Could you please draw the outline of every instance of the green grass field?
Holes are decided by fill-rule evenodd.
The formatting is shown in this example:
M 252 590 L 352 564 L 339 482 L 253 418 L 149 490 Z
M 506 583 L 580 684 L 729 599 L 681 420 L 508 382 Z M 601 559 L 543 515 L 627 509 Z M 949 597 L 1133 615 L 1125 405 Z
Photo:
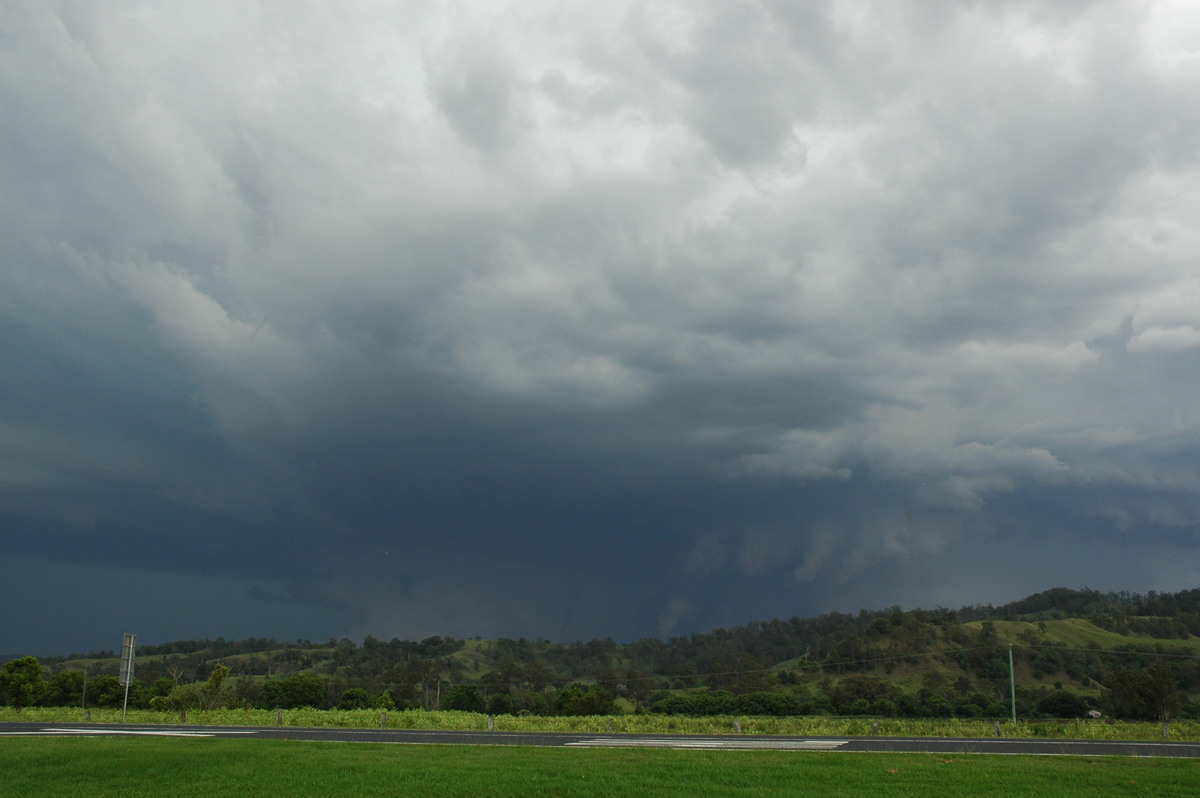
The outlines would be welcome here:
M 22 738 L 0 738 L 0 794 L 16 796 L 205 796 L 220 795 L 391 796 L 637 796 L 910 795 L 967 796 L 994 795 L 1096 796 L 1100 795 L 1185 796 L 1200 794 L 1200 763 L 1194 760 L 1001 756 L 954 756 L 756 751 L 629 750 L 397 745 L 213 739 Z

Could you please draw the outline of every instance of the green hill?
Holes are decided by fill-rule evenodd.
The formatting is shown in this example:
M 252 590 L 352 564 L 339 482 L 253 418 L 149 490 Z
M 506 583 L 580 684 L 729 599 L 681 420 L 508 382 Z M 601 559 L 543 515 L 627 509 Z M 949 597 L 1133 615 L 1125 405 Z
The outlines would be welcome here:
M 255 703 L 269 683 L 316 676 L 325 687 L 325 704 L 337 704 L 350 689 L 358 700 L 383 694 L 399 705 L 429 705 L 459 688 L 458 697 L 473 693 L 503 709 L 539 711 L 570 684 L 594 685 L 629 709 L 644 709 L 655 701 L 702 695 L 777 694 L 780 707 L 842 710 L 837 693 L 843 683 L 874 686 L 877 701 L 914 695 L 930 705 L 973 706 L 990 713 L 1009 699 L 1009 652 L 1018 688 L 1031 706 L 1058 689 L 1099 704 L 1111 675 L 1163 665 L 1171 670 L 1186 700 L 1200 693 L 1200 590 L 1144 595 L 1055 588 L 1003 606 L 903 610 L 899 608 L 761 622 L 682 637 L 616 643 L 610 639 L 567 643 L 540 640 L 430 638 L 420 641 L 364 639 L 285 643 L 265 639 L 180 641 L 140 648 L 136 672 L 148 695 L 207 680 L 218 663 L 228 667 L 238 700 Z M 94 676 L 116 673 L 117 661 L 110 651 L 45 660 L 50 672 L 85 671 Z

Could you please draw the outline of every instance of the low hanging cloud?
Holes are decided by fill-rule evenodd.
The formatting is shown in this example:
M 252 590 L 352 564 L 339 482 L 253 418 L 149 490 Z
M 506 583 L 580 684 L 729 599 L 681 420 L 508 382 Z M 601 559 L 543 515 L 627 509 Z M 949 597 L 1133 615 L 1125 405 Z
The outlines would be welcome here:
M 81 595 L 110 581 L 114 568 L 195 585 L 165 616 L 138 610 L 158 636 L 193 637 L 206 622 L 203 581 L 247 596 L 240 627 L 212 635 L 520 635 L 564 638 L 678 633 L 757 618 L 874 606 L 1007 600 L 1058 582 L 1125 590 L 1193 587 L 1200 501 L 1197 239 L 1200 59 L 1195 14 L 1187 3 L 962 4 L 610 3 L 599 9 L 524 2 L 468 10 L 421 3 L 343 8 L 274 2 L 160 6 L 131 1 L 101 4 L 14 3 L 0 26 L 0 508 L 3 560 L 49 573 L 68 568 Z M 68 649 L 89 633 L 68 623 L 71 595 L 46 603 L 47 627 L 7 644 Z

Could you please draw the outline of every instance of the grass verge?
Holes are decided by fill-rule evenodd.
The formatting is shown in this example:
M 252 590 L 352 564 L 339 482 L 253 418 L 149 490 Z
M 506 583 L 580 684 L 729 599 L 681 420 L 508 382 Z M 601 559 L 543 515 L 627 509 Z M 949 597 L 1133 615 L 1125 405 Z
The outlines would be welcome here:
M 632 750 L 312 743 L 266 740 L 128 738 L 8 738 L 0 739 L 0 762 L 4 794 L 27 796 L 209 796 L 217 794 L 336 796 L 438 796 L 455 795 L 654 796 L 895 795 L 1053 795 L 1059 798 L 1108 795 L 1189 796 L 1200 794 L 1200 762 L 1194 760 L 1001 756 L 948 757 L 910 754 L 860 754 L 767 751 Z

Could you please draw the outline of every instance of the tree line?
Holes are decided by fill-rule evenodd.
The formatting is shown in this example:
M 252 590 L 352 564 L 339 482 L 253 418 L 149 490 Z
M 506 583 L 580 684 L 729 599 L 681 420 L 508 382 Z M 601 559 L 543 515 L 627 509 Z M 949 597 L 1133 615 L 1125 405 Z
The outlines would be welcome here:
M 163 676 L 148 685 L 135 678 L 128 693 L 132 706 L 167 711 L 237 707 L 269 709 L 381 709 L 416 708 L 457 710 L 492 714 L 611 715 L 624 711 L 615 704 L 618 697 L 633 700 L 635 711 L 687 716 L 732 715 L 786 716 L 797 715 L 865 715 L 885 717 L 1005 717 L 1011 709 L 987 684 L 961 677 L 952 683 L 939 672 L 929 672 L 918 689 L 905 691 L 881 676 L 854 672 L 835 680 L 827 676 L 814 685 L 769 690 L 769 680 L 725 683 L 721 686 L 685 691 L 662 690 L 662 682 L 643 670 L 603 671 L 593 684 L 574 682 L 559 688 L 549 685 L 545 669 L 510 665 L 474 681 L 452 685 L 444 680 L 444 668 L 437 660 L 419 660 L 400 683 L 377 693 L 310 672 L 275 679 L 228 682 L 231 669 L 222 663 L 215 666 L 205 681 L 179 684 Z M 1107 676 L 1108 686 L 1098 699 L 1047 685 L 1019 687 L 1015 693 L 1020 717 L 1073 718 L 1101 711 L 1118 718 L 1168 721 L 1186 708 L 1190 717 L 1200 716 L 1197 707 L 1182 703 L 1176 671 L 1162 661 L 1144 669 L 1116 669 Z M 68 670 L 51 673 L 35 658 L 26 656 L 0 666 L 0 702 L 13 707 L 58 706 L 120 707 L 126 693 L 114 674 L 98 674 L 89 680 L 84 672 Z
M 505 713 L 562 714 L 609 714 L 617 702 L 623 710 L 692 714 L 797 714 L 806 713 L 1007 716 L 1009 656 L 1021 676 L 1017 709 L 1022 716 L 1072 716 L 1094 709 L 1121 716 L 1162 714 L 1146 696 L 1154 691 L 1137 681 L 1154 672 L 1175 686 L 1178 704 L 1167 712 L 1190 714 L 1196 709 L 1179 695 L 1200 689 L 1200 665 L 1183 640 L 1200 631 L 1200 590 L 1145 595 L 1056 588 L 1007 605 L 904 611 L 899 608 L 761 622 L 662 640 L 651 638 L 620 644 L 608 639 L 563 644 L 541 639 L 460 640 L 438 636 L 419 641 L 377 639 L 279 642 L 264 638 L 179 641 L 139 648 L 138 678 L 129 692 L 132 705 L 170 709 L 213 704 L 256 707 L 442 708 Z M 118 695 L 115 658 L 92 655 L 34 660 L 42 675 L 14 688 L 22 677 L 4 675 L 0 687 L 7 704 L 110 705 Z M 1062 618 L 1082 618 L 1109 632 L 1159 637 L 1156 643 L 1072 646 L 1046 638 L 1046 625 Z M 1001 640 L 996 630 L 999 621 L 1022 621 L 1017 639 Z M 6 675 L 34 671 L 29 657 L 4 665 Z M 876 687 L 856 696 L 850 687 L 870 684 Z M 912 674 L 929 671 L 917 685 Z

